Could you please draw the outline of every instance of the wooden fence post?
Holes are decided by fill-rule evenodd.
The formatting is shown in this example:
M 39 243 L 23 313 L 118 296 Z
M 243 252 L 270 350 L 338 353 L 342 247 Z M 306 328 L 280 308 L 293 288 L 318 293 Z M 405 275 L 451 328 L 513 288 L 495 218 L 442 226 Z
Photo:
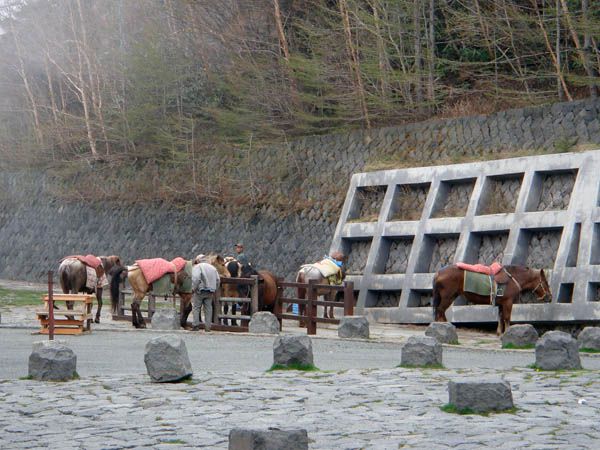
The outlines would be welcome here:
M 282 331 L 282 321 L 283 323 L 282 315 L 283 311 L 282 302 L 281 297 L 282 299 L 283 289 L 280 283 L 284 280 L 279 277 L 276 279 L 277 287 L 277 294 L 274 309 L 274 313 L 278 320 L 279 324 L 279 330 Z
M 53 290 L 53 271 L 48 271 L 48 312 L 49 340 L 54 340 L 54 313 Z
M 257 275 L 253 275 L 252 278 L 254 281 L 253 285 L 252 283 L 251 294 L 251 309 L 250 316 L 252 316 L 256 311 L 257 313 L 259 308 L 258 299 L 258 285 L 259 279 Z
M 344 282 L 344 316 L 350 316 L 354 315 L 354 285 L 353 281 Z
M 308 284 L 308 290 L 307 301 L 308 299 L 307 312 L 308 317 L 307 326 L 307 335 L 316 335 L 317 324 L 315 319 L 317 314 L 317 307 L 315 303 L 317 299 L 317 291 L 315 285 L 317 284 L 317 280 L 311 279 Z

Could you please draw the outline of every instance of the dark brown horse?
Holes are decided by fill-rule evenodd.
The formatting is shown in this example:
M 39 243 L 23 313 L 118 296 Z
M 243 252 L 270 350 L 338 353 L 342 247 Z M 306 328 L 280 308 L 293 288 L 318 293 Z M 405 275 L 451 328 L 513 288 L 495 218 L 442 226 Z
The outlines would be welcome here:
M 250 278 L 253 276 L 258 276 L 258 311 L 267 311 L 273 313 L 279 294 L 277 277 L 271 272 L 267 270 L 255 270 L 251 264 L 247 264 L 241 267 L 240 278 Z M 250 291 L 251 287 L 249 285 L 242 287 L 242 297 L 250 297 Z M 242 314 L 246 315 L 250 315 L 250 304 L 245 302 L 242 306 Z
M 316 284 L 325 285 L 331 284 L 329 277 L 325 277 L 319 268 L 316 264 L 308 264 L 301 267 L 296 276 L 296 282 L 301 283 L 307 283 L 313 280 Z M 319 288 L 317 291 L 317 296 L 323 296 L 324 301 L 336 301 L 343 296 L 343 292 L 324 288 Z M 347 257 L 340 252 L 333 252 L 330 257 L 338 261 L 342 262 L 341 270 L 339 280 L 340 284 L 345 279 L 346 271 L 346 265 Z M 327 311 L 327 307 L 324 307 L 323 318 L 334 318 L 334 307 L 330 306 L 328 315 Z M 297 287 L 298 299 L 306 299 L 307 289 L 302 287 Z M 299 305 L 299 314 L 303 316 L 306 315 L 306 305 Z
M 523 266 L 509 265 L 504 267 L 495 276 L 495 280 L 499 283 L 506 284 L 503 295 L 496 297 L 495 303 L 499 308 L 498 335 L 504 333 L 510 324 L 513 303 L 519 303 L 521 292 L 532 290 L 538 301 L 550 302 L 552 298 L 549 286 L 543 269 L 538 270 Z M 459 295 L 464 297 L 467 301 L 478 304 L 490 304 L 491 300 L 489 295 L 479 295 L 464 291 L 464 270 L 454 265 L 441 268 L 435 275 L 433 283 L 433 297 L 434 317 L 435 321 L 446 321 L 445 312 Z
M 98 306 L 94 322 L 99 323 L 103 304 L 102 298 L 103 288 L 101 284 L 93 280 L 88 280 L 88 266 L 75 257 L 68 257 L 62 260 L 58 270 L 58 275 L 61 288 L 64 294 L 75 294 L 79 293 L 94 294 L 95 292 Z M 113 255 L 111 256 L 99 256 L 100 264 L 95 271 L 97 278 L 100 279 L 106 274 L 110 276 L 116 268 L 123 267 L 119 256 Z M 67 302 L 67 308 L 72 310 L 72 302 Z M 92 284 L 87 281 L 94 281 Z

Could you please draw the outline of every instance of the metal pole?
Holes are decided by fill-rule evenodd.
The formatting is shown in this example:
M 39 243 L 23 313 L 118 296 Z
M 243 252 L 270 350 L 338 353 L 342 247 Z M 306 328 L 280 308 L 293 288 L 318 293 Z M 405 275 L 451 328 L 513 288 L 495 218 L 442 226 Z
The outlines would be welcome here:
M 317 312 L 317 307 L 314 302 L 317 300 L 317 291 L 315 286 L 317 283 L 315 279 L 310 279 L 308 285 L 308 299 L 307 310 L 308 314 L 307 325 L 307 335 L 316 335 L 317 324 L 316 320 Z
M 54 311 L 53 294 L 53 271 L 48 271 L 48 304 L 49 312 L 48 314 L 49 340 L 54 340 L 54 316 L 53 309 Z

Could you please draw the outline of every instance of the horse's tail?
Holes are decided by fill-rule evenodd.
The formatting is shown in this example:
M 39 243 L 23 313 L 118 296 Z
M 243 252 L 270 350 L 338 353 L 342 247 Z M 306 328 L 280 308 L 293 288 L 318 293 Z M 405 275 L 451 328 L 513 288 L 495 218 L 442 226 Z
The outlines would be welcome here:
M 120 296 L 120 289 L 121 277 L 123 274 L 123 278 L 127 276 L 127 267 L 122 266 L 114 270 L 110 283 L 110 292 L 112 309 L 113 313 L 116 312 Z M 122 273 L 125 272 L 125 274 Z
M 59 268 L 59 281 L 62 289 L 64 293 L 66 293 L 70 292 L 71 287 L 70 286 L 70 272 L 69 267 L 70 266 L 61 264 Z
M 441 298 L 437 284 L 437 273 L 434 277 L 433 282 L 432 304 L 433 312 L 433 319 L 435 322 L 436 318 L 436 311 L 441 302 Z

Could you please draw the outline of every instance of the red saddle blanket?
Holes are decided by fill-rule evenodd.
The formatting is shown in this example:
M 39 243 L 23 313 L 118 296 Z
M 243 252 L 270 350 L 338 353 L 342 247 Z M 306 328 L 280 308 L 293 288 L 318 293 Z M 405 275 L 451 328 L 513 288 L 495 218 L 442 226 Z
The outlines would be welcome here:
M 96 257 L 95 255 L 90 254 L 86 255 L 73 255 L 67 256 L 61 259 L 62 262 L 66 259 L 72 258 L 77 259 L 86 265 L 95 269 L 96 269 L 101 265 L 101 261 L 100 258 Z
M 136 263 L 140 268 L 148 284 L 152 283 L 168 273 L 180 272 L 185 266 L 186 260 L 180 257 L 176 257 L 170 262 L 161 258 L 157 258 L 136 260 Z
M 496 275 L 503 267 L 500 263 L 495 262 L 488 266 L 481 264 L 477 264 L 473 265 L 460 262 L 456 264 L 458 268 L 469 271 L 489 275 Z

